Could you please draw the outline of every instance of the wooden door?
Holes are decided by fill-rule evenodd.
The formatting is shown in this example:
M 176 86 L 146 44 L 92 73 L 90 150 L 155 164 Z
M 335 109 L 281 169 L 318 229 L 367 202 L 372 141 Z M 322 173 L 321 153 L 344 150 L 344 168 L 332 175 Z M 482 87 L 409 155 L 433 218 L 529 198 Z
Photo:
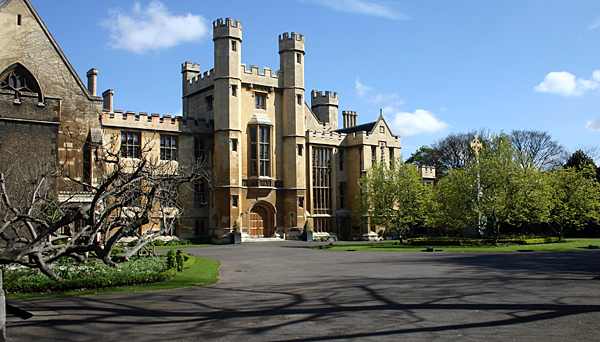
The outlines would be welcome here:
M 266 220 L 266 210 L 261 207 L 254 207 L 250 213 L 250 237 L 264 237 L 264 233 Z

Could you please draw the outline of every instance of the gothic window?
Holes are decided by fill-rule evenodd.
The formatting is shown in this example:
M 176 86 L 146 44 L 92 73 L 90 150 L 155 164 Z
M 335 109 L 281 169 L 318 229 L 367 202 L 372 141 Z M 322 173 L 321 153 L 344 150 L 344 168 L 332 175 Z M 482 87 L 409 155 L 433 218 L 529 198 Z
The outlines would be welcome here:
M 0 89 L 15 91 L 15 99 L 20 99 L 21 92 L 38 93 L 38 102 L 43 102 L 43 100 L 38 83 L 29 71 L 19 63 L 15 63 L 6 69 L 0 76 Z
M 331 221 L 329 218 L 315 218 L 313 219 L 314 225 L 314 231 L 317 232 L 333 232 Z
M 267 95 L 262 93 L 255 93 L 255 108 L 265 110 L 266 108 L 266 99 Z
M 340 209 L 345 209 L 346 205 L 346 184 L 345 182 L 341 182 L 339 186 L 339 194 L 340 204 L 339 202 Z
M 205 97 L 205 102 L 207 110 L 208 111 L 209 111 L 213 110 L 214 100 L 213 96 L 212 95 L 208 95 L 210 96 Z
M 178 157 L 177 144 L 177 136 L 161 135 L 160 140 L 160 159 L 162 160 L 177 161 Z
M 194 194 L 194 207 L 197 208 L 204 208 L 206 204 L 206 189 L 204 180 L 197 180 L 193 182 Z
M 126 158 L 140 158 L 140 134 L 133 132 L 122 132 L 121 149 L 121 157 Z
M 377 158 L 376 159 L 377 153 L 377 148 L 376 146 L 372 146 L 371 151 L 372 151 L 372 155 L 371 157 L 373 165 L 376 162 Z
M 270 126 L 250 126 L 250 138 L 251 146 L 250 148 L 251 176 L 270 177 Z
M 332 211 L 332 203 L 331 196 L 332 192 L 331 177 L 331 160 L 332 150 L 329 148 L 324 148 L 316 147 L 312 149 L 313 185 L 313 206 L 315 214 L 330 214 Z
M 205 162 L 205 151 L 204 140 L 198 137 L 194 138 L 194 155 L 195 159 L 201 162 Z

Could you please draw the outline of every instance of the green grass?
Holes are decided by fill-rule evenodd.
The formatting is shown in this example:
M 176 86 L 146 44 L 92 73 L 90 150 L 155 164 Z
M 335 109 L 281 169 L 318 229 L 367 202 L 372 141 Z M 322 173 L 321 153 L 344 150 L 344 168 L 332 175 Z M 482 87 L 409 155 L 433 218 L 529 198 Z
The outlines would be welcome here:
M 586 247 L 591 244 L 600 245 L 600 239 L 565 239 L 564 242 L 556 243 L 529 245 L 505 246 L 437 246 L 434 244 L 426 246 L 396 245 L 397 241 L 390 241 L 344 244 L 328 246 L 327 250 L 342 251 L 377 251 L 400 252 L 419 252 L 429 247 L 433 247 L 437 250 L 442 250 L 445 252 L 517 252 L 520 250 L 545 251 L 582 250 L 580 247 Z
M 189 268 L 179 273 L 172 279 L 167 281 L 152 283 L 128 286 L 100 289 L 85 289 L 73 291 L 55 292 L 51 293 L 13 294 L 6 294 L 6 298 L 17 298 L 21 299 L 40 298 L 71 297 L 88 296 L 108 294 L 140 292 L 175 289 L 196 286 L 207 286 L 212 285 L 218 282 L 218 277 L 220 274 L 220 261 L 206 258 L 196 258 L 195 263 Z
M 192 245 L 181 245 L 163 246 L 156 246 L 155 249 L 181 249 L 193 247 L 202 247 L 215 246 L 212 244 L 199 244 L 195 245 L 191 244 Z

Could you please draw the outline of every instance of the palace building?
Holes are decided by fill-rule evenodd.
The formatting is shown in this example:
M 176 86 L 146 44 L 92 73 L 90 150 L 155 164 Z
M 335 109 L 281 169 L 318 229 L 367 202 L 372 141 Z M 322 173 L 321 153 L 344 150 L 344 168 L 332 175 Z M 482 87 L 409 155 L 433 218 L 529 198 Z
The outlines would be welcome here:
M 93 157 L 80 141 L 119 141 L 122 158 L 140 158 L 140 148 L 151 141 L 153 147 L 151 154 L 162 160 L 178 163 L 200 160 L 205 163 L 210 176 L 207 181 L 197 182 L 182 190 L 181 201 L 185 209 L 172 231 L 181 237 L 208 235 L 218 242 L 225 242 L 236 221 L 246 238 L 273 237 L 298 240 L 307 221 L 311 222 L 317 236 L 335 235 L 344 239 L 368 239 L 376 235 L 367 225 L 352 220 L 351 211 L 361 194 L 357 182 L 375 162 L 389 162 L 402 154 L 400 137 L 392 133 L 382 115 L 374 122 L 358 124 L 356 111 L 341 111 L 342 125 L 338 127 L 339 103 L 338 93 L 328 91 L 306 91 L 304 79 L 305 56 L 305 36 L 297 33 L 285 33 L 278 36 L 280 65 L 276 71 L 242 63 L 242 24 L 238 19 L 219 19 L 213 23 L 214 68 L 203 72 L 197 62 L 182 63 L 183 113 L 181 117 L 114 110 L 114 91 L 109 89 L 97 96 L 97 69 L 87 71 L 87 87 L 80 79 L 28 0 L 4 0 L 0 6 L 0 163 L 9 153 L 40 153 L 63 161 L 72 174 L 84 179 L 93 176 Z

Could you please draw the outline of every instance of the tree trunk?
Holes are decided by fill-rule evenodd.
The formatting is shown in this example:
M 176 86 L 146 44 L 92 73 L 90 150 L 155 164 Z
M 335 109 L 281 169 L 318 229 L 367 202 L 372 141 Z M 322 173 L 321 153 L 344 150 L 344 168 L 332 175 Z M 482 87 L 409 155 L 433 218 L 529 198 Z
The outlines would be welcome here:
M 7 341 L 6 322 L 6 303 L 5 294 L 2 286 L 3 282 L 3 272 L 4 271 L 0 270 L 0 342 L 4 342 Z

